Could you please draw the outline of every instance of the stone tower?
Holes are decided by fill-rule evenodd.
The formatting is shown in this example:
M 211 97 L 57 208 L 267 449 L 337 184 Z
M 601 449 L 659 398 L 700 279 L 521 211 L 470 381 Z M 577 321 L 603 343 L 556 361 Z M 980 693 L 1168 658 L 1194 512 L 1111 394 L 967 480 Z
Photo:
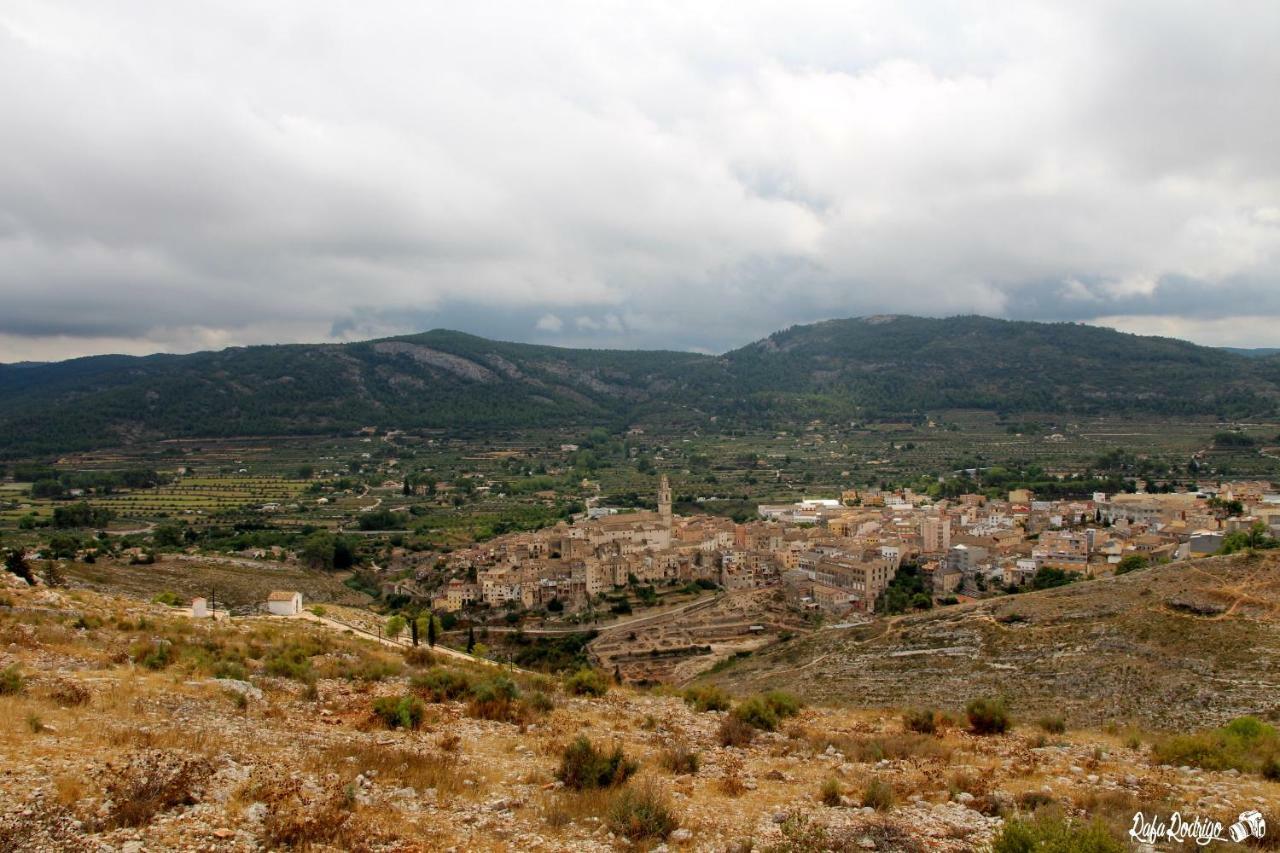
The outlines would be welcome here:
M 668 478 L 664 473 L 660 480 L 658 495 L 658 510 L 661 520 L 665 525 L 670 526 L 672 521 L 672 494 Z

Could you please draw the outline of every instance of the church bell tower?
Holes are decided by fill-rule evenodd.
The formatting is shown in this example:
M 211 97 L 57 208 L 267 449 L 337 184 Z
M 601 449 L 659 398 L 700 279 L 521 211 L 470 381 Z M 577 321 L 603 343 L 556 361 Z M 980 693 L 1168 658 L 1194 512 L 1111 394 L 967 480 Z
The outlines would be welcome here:
M 658 495 L 658 512 L 662 521 L 665 525 L 670 526 L 672 522 L 672 494 L 668 478 L 664 473 L 660 480 Z

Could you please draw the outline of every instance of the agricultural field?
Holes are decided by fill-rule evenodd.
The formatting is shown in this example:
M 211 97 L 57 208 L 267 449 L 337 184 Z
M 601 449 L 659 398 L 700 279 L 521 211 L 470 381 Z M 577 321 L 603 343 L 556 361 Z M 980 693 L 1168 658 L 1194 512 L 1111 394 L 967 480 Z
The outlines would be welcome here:
M 695 429 L 673 433 L 657 425 L 616 429 L 527 431 L 470 439 L 442 432 L 275 439 L 261 438 L 171 441 L 118 450 L 69 455 L 52 462 L 59 474 L 145 469 L 160 472 L 162 485 L 143 489 L 118 489 L 85 497 L 92 507 L 114 513 L 109 531 L 144 533 L 160 522 L 176 521 L 198 531 L 269 530 L 303 532 L 318 528 L 358 536 L 372 547 L 403 547 L 419 552 L 455 548 L 508 532 L 549 526 L 592 505 L 652 509 L 660 473 L 669 474 L 680 514 L 711 513 L 742 519 L 754 517 L 756 504 L 814 496 L 835 497 L 844 489 L 908 485 L 925 491 L 966 471 L 963 489 L 1000 489 L 1019 479 L 1043 483 L 1087 473 L 1113 482 L 1182 483 L 1229 478 L 1280 479 L 1280 423 L 1224 423 L 1210 419 L 1155 422 L 1122 418 L 1070 419 L 1023 416 L 1013 421 L 988 412 L 954 411 L 897 422 L 812 423 L 800 431 L 755 433 Z M 29 482 L 0 481 L 0 532 L 47 524 L 60 500 L 31 498 Z
M 166 557 L 148 565 L 132 565 L 122 561 L 101 560 L 92 564 L 69 560 L 63 571 L 74 586 L 150 600 L 161 593 L 174 592 L 184 603 L 197 596 L 216 596 L 219 608 L 248 608 L 258 606 L 273 589 L 300 590 L 307 605 L 324 603 L 357 606 L 369 604 L 370 597 L 343 584 L 345 573 L 311 571 L 296 564 L 211 557 L 207 558 Z
M 181 478 L 172 485 L 91 499 L 92 505 L 111 510 L 120 519 L 148 519 L 184 515 L 207 515 L 272 504 L 283 506 L 298 500 L 306 484 L 300 481 L 261 476 L 204 476 Z
M 58 500 L 30 497 L 31 483 L 0 483 L 0 529 L 19 526 L 24 516 L 33 516 L 38 522 L 50 519 L 56 506 L 82 500 L 94 508 L 109 511 L 113 516 L 112 529 L 124 529 L 165 518 L 180 518 L 197 525 L 207 523 L 210 519 L 249 510 L 259 510 L 265 505 L 275 504 L 282 508 L 298 501 L 307 485 L 304 481 L 267 476 L 231 475 L 215 476 L 180 477 L 171 483 L 147 489 L 124 489 L 105 494 Z

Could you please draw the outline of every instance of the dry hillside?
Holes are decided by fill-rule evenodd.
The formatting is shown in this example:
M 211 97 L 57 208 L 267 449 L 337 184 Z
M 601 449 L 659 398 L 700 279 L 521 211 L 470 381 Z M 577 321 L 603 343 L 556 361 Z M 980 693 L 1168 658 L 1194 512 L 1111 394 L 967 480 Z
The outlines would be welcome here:
M 703 708 L 671 692 L 610 688 L 600 675 L 560 680 L 399 652 L 315 622 L 262 616 L 212 623 L 141 601 L 84 590 L 29 588 L 8 574 L 0 575 L 0 851 L 95 850 L 594 850 L 641 849 L 799 851 L 824 850 L 978 851 L 987 849 L 1012 821 L 1069 821 L 1074 828 L 1120 838 L 1136 809 L 1194 812 L 1229 821 L 1246 808 L 1277 815 L 1280 786 L 1253 753 L 1234 756 L 1245 772 L 1178 768 L 1156 763 L 1162 739 L 1137 730 L 1083 730 L 1015 718 L 1008 733 L 983 735 L 968 732 L 962 719 L 926 714 L 929 732 L 910 731 L 899 711 L 790 706 L 785 696 L 763 701 L 702 693 Z M 603 752 L 588 760 L 570 747 L 581 736 Z M 1272 731 L 1253 743 L 1280 754 L 1280 740 Z M 603 781 L 602 789 L 574 790 L 573 778 Z M 812 692 L 807 678 L 791 685 Z
M 1130 722 L 1169 729 L 1220 723 L 1242 714 L 1280 716 L 1280 560 L 1274 555 L 1241 555 L 1163 566 L 1120 576 L 873 622 L 856 628 L 826 630 L 774 646 L 708 678 L 738 693 L 785 686 L 812 701 L 878 707 L 922 704 L 956 709 L 974 696 L 1005 696 L 1014 710 L 1026 714 L 1061 713 L 1078 726 Z

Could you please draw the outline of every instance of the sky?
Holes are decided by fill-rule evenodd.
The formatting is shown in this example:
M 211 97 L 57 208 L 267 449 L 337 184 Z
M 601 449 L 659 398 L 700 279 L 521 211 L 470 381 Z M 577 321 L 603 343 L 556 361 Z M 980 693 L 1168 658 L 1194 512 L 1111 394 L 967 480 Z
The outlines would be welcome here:
M 0 0 L 0 362 L 57 359 L 97 353 L 181 352 L 260 343 L 343 341 L 451 327 L 495 338 L 564 345 L 725 351 L 797 322 L 885 313 L 1078 321 L 1220 345 L 1280 347 L 1280 2 L 1104 2 L 660 2 L 237 2 L 181 3 Z

